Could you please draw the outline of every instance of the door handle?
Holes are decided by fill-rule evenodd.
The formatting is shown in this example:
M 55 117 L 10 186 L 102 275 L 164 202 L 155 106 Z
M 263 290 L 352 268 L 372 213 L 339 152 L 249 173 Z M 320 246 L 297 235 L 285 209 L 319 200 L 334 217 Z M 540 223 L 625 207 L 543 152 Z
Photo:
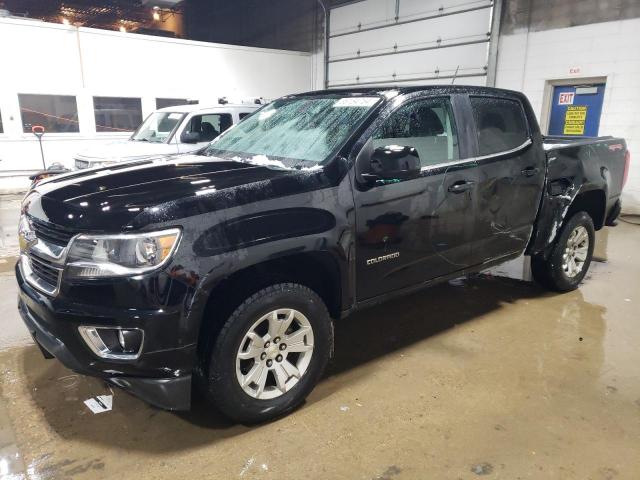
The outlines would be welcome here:
M 461 181 L 456 182 L 448 187 L 448 191 L 452 193 L 461 193 L 469 190 L 474 187 L 475 183 L 472 181 L 463 180 Z
M 537 175 L 540 171 L 540 169 L 536 167 L 537 168 L 531 167 L 530 167 L 523 169 L 521 172 L 522 175 L 526 177 L 531 177 Z

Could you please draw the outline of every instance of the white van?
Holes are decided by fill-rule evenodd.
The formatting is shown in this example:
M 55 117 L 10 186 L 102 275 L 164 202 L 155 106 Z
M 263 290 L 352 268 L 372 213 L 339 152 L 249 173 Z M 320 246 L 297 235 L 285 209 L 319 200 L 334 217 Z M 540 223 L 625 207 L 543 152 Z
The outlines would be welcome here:
M 74 155 L 74 165 L 76 169 L 81 169 L 104 166 L 118 162 L 137 160 L 159 156 L 193 152 L 205 146 L 221 133 L 238 122 L 261 106 L 257 104 L 224 104 L 207 107 L 196 104 L 167 107 L 160 109 L 149 115 L 128 140 L 115 142 L 99 148 L 94 147 Z

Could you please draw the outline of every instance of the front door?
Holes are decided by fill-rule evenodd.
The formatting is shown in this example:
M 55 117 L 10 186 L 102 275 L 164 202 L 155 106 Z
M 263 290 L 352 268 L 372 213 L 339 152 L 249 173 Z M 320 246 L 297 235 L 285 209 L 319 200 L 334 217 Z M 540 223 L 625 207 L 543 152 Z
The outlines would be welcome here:
M 471 259 L 470 241 L 473 225 L 476 173 L 474 160 L 460 160 L 461 152 L 453 109 L 449 97 L 408 100 L 394 111 L 374 133 L 359 155 L 369 155 L 375 147 L 398 146 L 414 147 L 420 157 L 421 173 L 419 177 L 407 180 L 378 181 L 373 185 L 363 185 L 356 182 L 354 193 L 356 208 L 357 245 L 356 254 L 357 295 L 359 301 L 416 284 L 469 267 Z M 359 157 L 356 163 L 360 170 L 363 158 Z
M 186 153 L 198 150 L 206 146 L 220 134 L 233 125 L 232 115 L 229 113 L 205 113 L 203 114 L 195 114 L 187 121 L 182 133 L 198 133 L 199 139 L 197 143 L 189 143 L 191 144 L 179 143 L 179 149 L 180 153 Z

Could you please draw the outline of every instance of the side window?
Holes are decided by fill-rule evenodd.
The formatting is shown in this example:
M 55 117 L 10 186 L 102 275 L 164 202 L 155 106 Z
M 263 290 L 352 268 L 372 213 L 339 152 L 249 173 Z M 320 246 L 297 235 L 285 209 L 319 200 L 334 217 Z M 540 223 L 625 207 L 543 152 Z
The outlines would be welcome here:
M 518 101 L 485 97 L 470 97 L 471 104 L 476 125 L 479 151 L 480 156 L 493 154 L 513 149 L 523 144 L 529 137 L 527 125 L 522 105 Z
M 187 129 L 187 131 L 200 133 L 201 142 L 209 142 L 216 138 L 221 133 L 230 127 L 233 123 L 231 115 L 226 113 L 224 114 L 206 114 L 193 116 Z
M 2 119 L 1 111 L 0 113 L 0 134 L 4 133 Z
M 156 109 L 158 109 L 175 106 L 184 105 L 191 103 L 192 104 L 197 104 L 198 102 L 197 100 L 195 101 L 182 98 L 156 98 Z
M 430 99 L 413 101 L 401 107 L 393 113 L 373 135 L 374 148 L 390 145 L 410 146 L 415 148 L 419 155 L 422 167 L 459 159 L 459 154 L 457 132 L 449 99 L 436 98 Z
M 242 112 L 240 113 L 239 114 L 239 119 L 241 120 L 250 115 L 252 113 L 250 112 Z
M 96 132 L 123 132 L 134 131 L 142 122 L 141 98 L 101 97 L 93 97 Z
M 33 125 L 39 125 L 44 127 L 46 132 L 51 133 L 62 133 L 79 132 L 78 113 L 76 100 L 75 96 L 50 95 L 38 94 L 19 94 L 18 96 L 24 133 L 31 133 Z

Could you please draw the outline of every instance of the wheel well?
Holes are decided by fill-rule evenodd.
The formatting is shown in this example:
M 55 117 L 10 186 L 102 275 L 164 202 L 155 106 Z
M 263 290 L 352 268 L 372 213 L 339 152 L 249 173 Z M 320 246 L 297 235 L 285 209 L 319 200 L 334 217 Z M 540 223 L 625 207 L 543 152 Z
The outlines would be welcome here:
M 207 304 L 204 310 L 198 341 L 199 353 L 207 349 L 226 320 L 245 299 L 263 288 L 276 283 L 292 282 L 306 286 L 316 292 L 325 303 L 331 317 L 335 319 L 340 318 L 341 308 L 341 275 L 337 263 L 329 253 L 311 252 L 283 257 L 266 261 L 235 272 L 218 283 L 209 294 Z
M 603 190 L 592 190 L 580 194 L 574 199 L 564 219 L 569 219 L 574 213 L 581 211 L 587 212 L 591 217 L 593 221 L 595 229 L 598 230 L 604 226 L 606 203 L 606 197 Z

